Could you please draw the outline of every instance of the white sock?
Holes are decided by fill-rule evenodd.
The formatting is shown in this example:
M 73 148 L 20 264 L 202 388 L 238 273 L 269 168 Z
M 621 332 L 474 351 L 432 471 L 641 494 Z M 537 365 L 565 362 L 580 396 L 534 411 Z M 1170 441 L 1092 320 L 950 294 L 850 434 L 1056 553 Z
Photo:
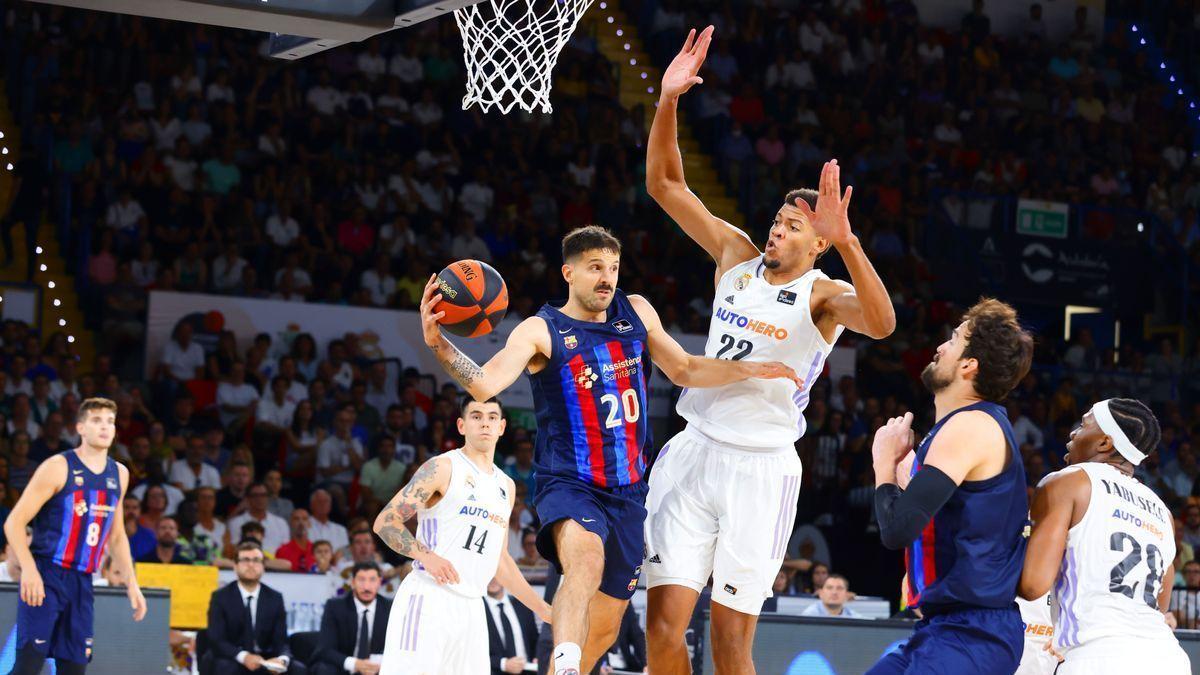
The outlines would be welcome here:
M 556 646 L 554 650 L 554 655 L 555 675 L 578 675 L 581 664 L 581 649 L 577 644 L 570 642 L 564 642 Z

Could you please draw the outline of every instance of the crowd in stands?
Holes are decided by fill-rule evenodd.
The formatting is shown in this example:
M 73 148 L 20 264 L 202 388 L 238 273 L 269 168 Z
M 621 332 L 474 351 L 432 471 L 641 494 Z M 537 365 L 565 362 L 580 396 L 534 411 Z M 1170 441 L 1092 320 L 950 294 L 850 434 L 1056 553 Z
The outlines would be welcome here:
M 211 351 L 199 346 L 190 324 L 180 323 L 154 372 L 140 374 L 140 350 L 148 290 L 169 290 L 411 309 L 430 273 L 459 257 L 489 260 L 505 275 L 516 316 L 530 316 L 543 301 L 562 294 L 556 249 L 564 231 L 592 221 L 611 228 L 625 241 L 621 287 L 650 296 L 671 332 L 706 332 L 712 277 L 701 254 L 644 195 L 645 114 L 617 105 L 615 72 L 583 30 L 564 52 L 556 72 L 553 116 L 489 115 L 459 109 L 462 85 L 452 22 L 433 22 L 299 61 L 277 62 L 261 56 L 262 35 L 29 4 L 9 6 L 0 33 L 10 104 L 21 125 L 23 190 L 39 191 L 67 249 L 105 348 L 93 364 L 77 363 L 62 335 L 39 339 L 15 321 L 3 326 L 3 455 L 9 504 L 41 459 L 75 442 L 73 411 L 86 395 L 107 395 L 119 403 L 117 456 L 129 464 L 135 483 L 125 513 L 139 558 L 233 566 L 239 541 L 258 539 L 270 568 L 325 575 L 342 587 L 355 563 L 379 561 L 385 588 L 408 570 L 370 535 L 369 520 L 423 459 L 456 446 L 457 391 L 436 386 L 430 375 L 366 357 L 353 333 L 324 345 L 303 334 L 284 346 L 268 336 L 221 334 Z M 886 418 L 914 409 L 922 429 L 931 421 L 918 376 L 968 298 L 937 297 L 930 279 L 938 264 L 922 256 L 922 227 L 944 207 L 935 188 L 1082 202 L 1154 214 L 1169 236 L 1155 244 L 1200 255 L 1200 170 L 1179 101 L 1161 86 L 1120 26 L 1096 35 L 1082 22 L 1064 43 L 1049 41 L 1035 4 L 1024 36 L 994 36 L 982 2 L 952 31 L 923 27 L 911 2 L 764 3 L 663 0 L 628 4 L 655 59 L 664 66 L 690 26 L 717 25 L 716 42 L 684 113 L 716 158 L 759 239 L 786 189 L 814 181 L 819 163 L 836 155 L 857 186 L 852 218 L 896 303 L 900 327 L 886 342 L 844 341 L 856 351 L 856 375 L 816 382 L 799 451 L 806 466 L 799 517 L 779 591 L 820 592 L 830 613 L 846 590 L 827 590 L 832 566 L 863 592 L 893 597 L 903 568 L 895 555 L 880 552 L 872 512 L 871 436 Z M 1127 335 L 1118 348 L 1098 345 L 1086 329 L 1060 345 L 1061 323 L 1043 326 L 1033 369 L 1008 402 L 1031 484 L 1061 465 L 1067 435 L 1093 401 L 1115 395 L 1138 397 L 1155 406 L 1164 442 L 1139 473 L 1179 512 L 1181 585 L 1200 535 L 1200 356 L 1193 316 L 1173 316 L 1186 330 L 1158 342 Z M 519 486 L 509 548 L 534 577 L 546 570 L 533 545 L 531 432 L 511 425 L 497 458 Z M 1079 234 L 1100 240 L 1123 235 L 1100 227 Z M 1158 288 L 1134 312 L 1160 308 Z M 846 279 L 835 255 L 821 265 Z

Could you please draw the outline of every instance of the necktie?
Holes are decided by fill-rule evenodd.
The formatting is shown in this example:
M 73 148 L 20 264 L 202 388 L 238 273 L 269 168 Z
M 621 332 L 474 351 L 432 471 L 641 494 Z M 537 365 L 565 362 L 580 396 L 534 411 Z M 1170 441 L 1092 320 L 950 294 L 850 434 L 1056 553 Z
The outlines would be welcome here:
M 257 647 L 254 625 L 254 618 L 252 610 L 252 604 L 254 599 L 254 595 L 247 596 L 245 605 L 246 615 L 245 619 L 249 638 L 248 642 L 252 650 L 256 651 Z
M 370 651 L 370 639 L 368 619 L 368 610 L 363 610 L 356 650 L 355 658 L 360 659 L 365 659 L 369 657 Z
M 505 603 L 499 602 L 497 606 L 500 618 L 502 635 L 501 636 L 504 647 L 503 652 L 505 658 L 514 657 L 516 653 L 513 637 L 513 628 L 505 612 Z

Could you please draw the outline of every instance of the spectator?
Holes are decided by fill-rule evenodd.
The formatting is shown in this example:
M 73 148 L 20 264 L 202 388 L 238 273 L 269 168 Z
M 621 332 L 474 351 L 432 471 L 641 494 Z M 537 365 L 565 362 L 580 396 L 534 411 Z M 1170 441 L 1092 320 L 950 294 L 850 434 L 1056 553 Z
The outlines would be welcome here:
M 295 572 L 307 572 L 314 566 L 315 562 L 313 555 L 313 542 L 308 538 L 309 514 L 303 509 L 295 509 L 290 515 L 288 520 L 292 537 L 276 551 L 275 558 L 288 561 L 291 565 L 291 570 Z
M 346 527 L 330 519 L 333 501 L 329 491 L 322 489 L 316 489 L 310 497 L 309 508 L 311 516 L 309 531 L 310 537 L 315 540 L 324 540 L 330 542 L 335 552 L 350 545 Z
M 246 260 L 240 256 L 238 242 L 231 240 L 225 246 L 223 255 L 215 259 L 212 264 L 211 278 L 214 292 L 223 293 L 232 293 L 240 289 L 243 278 L 243 273 L 248 264 Z
M 126 533 L 129 539 L 131 555 L 135 561 L 154 554 L 157 543 L 155 531 L 140 524 L 141 505 L 138 499 L 131 495 L 127 495 L 123 502 L 123 510 Z
M 192 341 L 193 333 L 193 326 L 185 320 L 175 326 L 171 339 L 164 348 L 157 377 L 169 376 L 181 382 L 202 377 L 205 363 L 205 356 L 203 348 L 198 344 Z
M 227 529 L 225 523 L 215 515 L 217 506 L 217 491 L 209 486 L 200 486 L 195 490 L 197 511 L 196 523 L 193 527 L 193 533 L 205 535 L 214 542 L 220 543 L 225 541 Z
M 266 472 L 263 482 L 267 489 L 269 497 L 268 506 L 268 511 L 282 518 L 288 518 L 295 508 L 293 502 L 289 499 L 281 496 L 283 484 L 282 475 L 278 469 L 271 468 Z
M 1174 614 L 1178 624 L 1178 628 L 1193 630 L 1200 627 L 1200 562 L 1193 560 L 1184 564 L 1182 572 L 1184 580 L 1183 585 L 1175 587 L 1172 591 L 1169 608 Z
M 400 489 L 404 485 L 407 466 L 395 460 L 396 450 L 395 439 L 385 434 L 379 436 L 375 439 L 372 459 L 363 464 L 360 474 L 359 481 L 363 505 L 362 510 L 372 519 L 382 508 Z
M 64 426 L 62 413 L 55 411 L 47 415 L 41 433 L 36 441 L 32 444 L 29 454 L 30 458 L 39 463 L 50 457 L 73 449 L 73 446 L 63 439 Z
M 157 526 L 160 519 L 174 513 L 174 509 L 170 506 L 165 486 L 160 483 L 145 483 L 137 487 L 143 488 L 139 496 L 137 488 L 133 492 L 141 501 L 142 507 L 139 523 L 157 534 Z
M 256 432 L 260 429 L 268 432 L 274 437 L 281 435 L 292 424 L 295 413 L 295 403 L 288 400 L 290 384 L 287 378 L 282 375 L 275 375 L 271 380 L 271 394 L 259 400 L 256 407 Z
M 382 253 L 376 256 L 374 267 L 363 272 L 360 278 L 360 287 L 368 292 L 372 304 L 378 307 L 390 306 L 392 297 L 396 293 L 397 280 L 391 273 L 391 261 L 387 254 Z
M 189 492 L 201 486 L 217 489 L 221 487 L 220 475 L 216 469 L 204 461 L 206 449 L 205 440 L 199 436 L 194 436 L 188 439 L 184 458 L 175 460 L 172 464 L 169 474 L 169 481 L 174 485 L 185 492 Z
M 331 598 L 326 602 L 322 618 L 318 652 L 320 663 L 315 664 L 312 672 L 316 675 L 334 675 L 343 672 L 367 675 L 380 672 L 378 664 L 371 661 L 371 655 L 382 654 L 392 602 L 378 594 L 382 578 L 379 566 L 370 562 L 356 563 L 351 569 L 351 593 L 344 596 Z
M 259 393 L 257 389 L 246 381 L 246 365 L 240 362 L 236 362 L 231 366 L 228 378 L 218 385 L 216 397 L 221 423 L 227 429 L 239 427 L 247 421 L 259 399 Z
M 252 465 L 245 461 L 233 460 L 230 464 L 226 481 L 226 485 L 217 492 L 216 513 L 218 517 L 227 518 L 241 513 L 246 509 L 247 492 L 253 480 L 253 472 Z
M 276 551 L 288 541 L 289 535 L 289 522 L 267 510 L 269 495 L 266 487 L 260 483 L 256 483 L 247 490 L 246 497 L 247 508 L 244 512 L 231 518 L 228 523 L 228 529 L 233 532 L 240 532 L 242 525 L 252 520 L 262 526 L 264 531 L 262 545 L 264 550 Z
M 535 494 L 534 487 L 535 483 L 534 476 L 533 457 L 534 453 L 533 442 L 526 437 L 516 441 L 513 458 L 504 465 L 504 472 L 517 483 L 522 483 L 526 486 L 527 494 L 531 498 Z
M 261 583 L 265 560 L 261 546 L 254 542 L 244 542 L 237 546 L 235 565 L 237 580 L 215 591 L 209 603 L 207 636 L 211 651 L 202 657 L 206 672 L 233 673 L 256 671 L 263 667 L 263 663 L 273 663 L 290 673 L 305 672 L 301 663 L 292 663 L 286 630 L 287 620 L 282 595 L 277 591 Z
M 541 557 L 536 545 L 536 531 L 532 528 L 527 528 L 522 531 L 521 546 L 522 554 L 516 558 L 516 562 L 522 573 L 531 583 L 543 582 L 546 578 L 550 563 Z
M 1200 543 L 1200 505 L 1190 504 L 1184 509 L 1184 518 L 1183 541 L 1191 546 L 1195 549 Z
M 819 602 L 812 604 L 802 612 L 802 616 L 820 616 L 846 618 L 857 618 L 857 614 L 847 606 L 848 580 L 840 574 L 829 574 L 817 594 Z
M 179 534 L 178 525 L 175 519 L 168 516 L 160 517 L 156 530 L 156 544 L 153 550 L 134 559 L 140 563 L 181 564 L 189 565 L 193 563 L 193 559 L 188 548 L 179 543 Z
M 335 571 L 344 578 L 349 578 L 349 572 L 356 563 L 374 562 L 379 564 L 383 578 L 386 581 L 398 575 L 399 571 L 390 564 L 380 560 L 373 533 L 367 529 L 360 529 L 355 531 L 351 539 L 349 558 L 341 561 L 335 567 Z
M 488 583 L 486 595 L 483 599 L 486 610 L 489 645 L 489 655 L 492 675 L 503 675 L 507 673 L 520 673 L 524 671 L 527 663 L 536 661 L 537 628 L 533 612 L 507 593 L 499 581 L 494 578 Z
M 335 488 L 335 496 L 343 504 L 351 483 L 363 464 L 363 448 L 361 442 L 350 434 L 355 416 L 351 408 L 345 408 L 338 412 L 335 418 L 333 434 L 326 438 L 318 448 L 317 459 L 318 476 L 331 488 Z

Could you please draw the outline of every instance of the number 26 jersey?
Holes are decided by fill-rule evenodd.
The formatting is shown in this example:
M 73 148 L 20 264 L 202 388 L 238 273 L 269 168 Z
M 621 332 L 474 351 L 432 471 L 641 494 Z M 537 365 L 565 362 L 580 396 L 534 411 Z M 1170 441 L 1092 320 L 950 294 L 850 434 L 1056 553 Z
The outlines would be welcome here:
M 1157 597 L 1163 587 L 1163 576 L 1176 555 L 1172 516 L 1161 500 L 1151 489 L 1109 465 L 1089 462 L 1070 466 L 1052 475 L 1079 470 L 1086 472 L 1091 483 L 1091 500 L 1083 519 L 1069 530 L 1063 563 L 1053 589 L 1057 613 L 1054 636 L 1056 648 L 1063 653 L 1077 649 L 1081 652 L 1106 638 L 1175 641 L 1157 606 Z
M 514 490 L 513 482 L 499 467 L 493 466 L 490 473 L 483 471 L 463 454 L 461 448 L 446 453 L 451 465 L 450 484 L 442 498 L 431 508 L 418 510 L 416 539 L 439 556 L 450 562 L 458 573 L 459 582 L 444 587 L 466 597 L 482 597 L 497 570 L 501 551 L 508 547 L 508 525 L 511 509 L 509 498 Z M 428 575 L 419 562 L 414 562 L 414 573 Z

